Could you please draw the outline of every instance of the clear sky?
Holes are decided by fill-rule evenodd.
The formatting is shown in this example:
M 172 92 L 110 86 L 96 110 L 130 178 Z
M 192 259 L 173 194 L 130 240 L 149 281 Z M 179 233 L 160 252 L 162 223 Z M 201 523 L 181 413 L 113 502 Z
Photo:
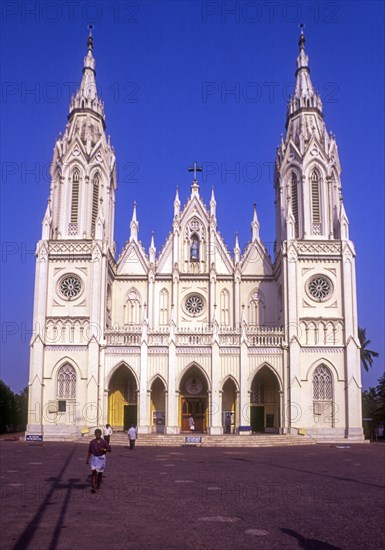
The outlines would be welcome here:
M 89 23 L 94 24 L 94 51 L 99 92 L 104 98 L 108 133 L 115 148 L 118 165 L 118 184 L 115 231 L 118 252 L 128 238 L 133 201 L 137 202 L 140 239 L 148 250 L 153 229 L 158 253 L 172 225 L 174 194 L 178 185 L 182 205 L 190 193 L 191 175 L 186 171 L 195 159 L 205 168 L 200 178 L 201 194 L 208 205 L 212 185 L 216 193 L 218 227 L 231 251 L 237 230 L 242 249 L 249 242 L 252 205 L 256 201 L 262 239 L 271 252 L 275 236 L 273 180 L 273 165 L 280 134 L 285 131 L 286 100 L 293 88 L 300 22 L 304 24 L 312 79 L 321 93 L 327 129 L 336 135 L 342 167 L 343 196 L 350 223 L 350 235 L 356 246 L 359 322 L 381 355 L 371 373 L 362 375 L 364 387 L 375 384 L 383 370 L 384 350 L 384 7 L 383 1 L 197 1 L 54 1 L 11 1 L 1 3 L 1 58 L 2 70 L 1 105 L 1 268 L 2 282 L 1 325 L 2 331 L 1 378 L 16 392 L 28 383 L 29 342 L 32 329 L 35 247 L 41 236 L 41 225 L 49 193 L 49 168 L 56 137 L 65 127 L 70 97 L 80 83 Z

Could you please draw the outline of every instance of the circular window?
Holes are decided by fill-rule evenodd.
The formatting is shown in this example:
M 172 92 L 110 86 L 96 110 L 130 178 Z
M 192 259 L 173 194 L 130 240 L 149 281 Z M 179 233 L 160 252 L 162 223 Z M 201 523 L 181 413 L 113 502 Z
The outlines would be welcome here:
M 59 286 L 60 292 L 65 298 L 70 300 L 76 298 L 80 293 L 82 289 L 82 285 L 80 280 L 77 276 L 73 275 L 67 275 L 60 280 Z
M 200 295 L 194 294 L 195 295 L 191 295 L 186 299 L 185 306 L 185 307 L 188 313 L 192 315 L 196 315 L 200 314 L 203 310 L 204 306 L 204 300 Z
M 332 284 L 330 280 L 325 276 L 317 275 L 310 280 L 308 284 L 308 292 L 312 298 L 318 301 L 322 301 L 328 298 L 332 291 Z

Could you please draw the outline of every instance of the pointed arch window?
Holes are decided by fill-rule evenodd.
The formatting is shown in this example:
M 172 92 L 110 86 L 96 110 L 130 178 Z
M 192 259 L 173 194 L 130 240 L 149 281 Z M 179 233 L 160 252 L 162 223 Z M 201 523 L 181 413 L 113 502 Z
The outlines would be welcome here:
M 321 234 L 321 223 L 320 200 L 320 187 L 319 189 L 320 180 L 318 172 L 315 169 L 311 174 L 311 187 L 312 209 L 313 234 Z
M 295 222 L 295 237 L 298 238 L 299 236 L 299 229 L 298 206 L 298 182 L 297 175 L 293 172 L 292 171 L 291 178 L 291 207 Z
M 329 368 L 322 364 L 315 369 L 313 377 L 313 412 L 318 422 L 325 424 L 329 424 L 333 422 L 333 383 L 332 374 Z
M 79 200 L 79 195 L 80 183 L 79 170 L 74 170 L 72 178 L 72 187 L 71 204 L 70 223 L 69 230 L 69 234 L 77 234 L 78 228 L 78 222 Z
M 168 307 L 169 301 L 169 295 L 168 291 L 164 288 L 160 291 L 159 302 L 159 323 L 160 325 L 164 325 L 168 324 L 169 316 L 168 310 L 169 306 Z
M 73 366 L 69 364 L 64 364 L 60 369 L 58 373 L 57 384 L 57 395 L 58 399 L 76 399 L 76 374 L 75 370 Z
M 249 324 L 257 326 L 263 324 L 263 308 L 264 306 L 262 293 L 259 290 L 255 290 L 252 294 L 250 298 L 248 309 L 248 318 Z
M 91 229 L 91 235 L 93 239 L 95 236 L 96 219 L 97 219 L 99 203 L 99 190 L 100 178 L 98 173 L 94 177 L 93 181 L 92 192 L 92 206 Z
M 293 213 L 295 224 L 295 235 L 297 239 L 299 235 L 298 214 L 298 183 L 297 174 L 294 172 L 292 172 L 291 177 L 291 209 Z
M 190 260 L 193 261 L 199 261 L 199 253 L 200 241 L 198 236 L 195 232 L 191 235 L 190 256 Z
M 126 324 L 133 325 L 139 325 L 141 322 L 141 305 L 139 297 L 137 291 L 133 289 L 129 293 L 125 305 L 125 320 Z
M 230 316 L 229 305 L 230 301 L 229 292 L 227 289 L 223 289 L 221 293 L 220 300 L 220 324 L 223 326 L 229 326 L 230 324 Z

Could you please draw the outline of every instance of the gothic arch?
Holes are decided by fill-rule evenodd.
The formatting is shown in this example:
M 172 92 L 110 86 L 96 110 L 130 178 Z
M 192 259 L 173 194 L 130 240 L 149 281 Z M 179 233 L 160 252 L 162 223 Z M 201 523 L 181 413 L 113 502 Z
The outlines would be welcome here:
M 64 366 L 65 364 L 69 364 L 74 368 L 76 373 L 77 379 L 81 379 L 82 378 L 81 374 L 81 370 L 79 366 L 75 360 L 68 356 L 65 356 L 55 363 L 56 364 L 52 367 L 51 374 L 52 379 L 57 379 L 57 375 L 60 368 Z
M 251 385 L 255 377 L 259 372 L 259 371 L 265 367 L 267 367 L 275 376 L 279 385 L 279 391 L 282 391 L 283 387 L 283 384 L 280 376 L 276 370 L 272 365 L 265 361 L 261 364 L 254 368 L 252 372 L 250 373 L 248 383 L 250 389 L 251 391 Z
M 276 370 L 269 363 L 265 362 L 257 367 L 249 378 L 250 412 L 250 424 L 253 432 L 266 432 L 279 433 L 281 426 L 281 408 L 282 382 Z
M 223 326 L 229 326 L 230 324 L 230 293 L 228 289 L 222 289 L 220 295 L 220 325 Z
M 222 389 L 226 382 L 230 381 L 234 383 L 236 390 L 236 391 L 240 391 L 240 389 L 238 381 L 231 375 L 226 375 L 220 382 L 220 384 L 219 384 Z
M 247 321 L 248 319 L 248 324 L 252 325 L 259 326 L 264 324 L 264 317 L 265 301 L 264 294 L 259 287 L 255 287 L 250 293 L 248 299 L 248 314 Z
M 148 382 L 148 391 L 151 390 L 152 385 L 158 380 L 162 383 L 165 389 L 165 391 L 168 391 L 167 382 L 163 376 L 158 373 L 156 373 Z
M 297 178 L 299 184 L 301 184 L 302 178 L 302 167 L 296 159 L 290 162 L 290 163 L 285 169 L 282 174 L 281 185 L 286 186 L 291 183 L 291 180 L 292 174 L 295 174 Z
M 168 325 L 170 315 L 169 310 L 169 291 L 164 287 L 160 290 L 159 295 L 159 325 Z
M 187 365 L 181 372 L 177 380 L 176 387 L 180 388 L 183 380 L 185 376 L 191 368 L 196 368 L 202 375 L 205 381 L 207 388 L 208 392 L 210 390 L 211 384 L 208 376 L 204 369 L 197 363 L 193 361 Z
M 124 325 L 140 325 L 142 320 L 141 318 L 142 312 L 142 300 L 141 295 L 137 288 L 132 287 L 125 293 L 124 306 Z
M 302 380 L 307 381 L 308 381 L 313 379 L 313 375 L 316 368 L 322 364 L 329 368 L 332 374 L 335 381 L 340 381 L 341 379 L 338 374 L 338 372 L 334 364 L 324 357 L 321 357 L 312 363 L 308 369 L 306 373 L 306 377 Z
M 107 376 L 106 379 L 106 384 L 105 389 L 108 391 L 112 377 L 113 377 L 120 367 L 126 367 L 128 372 L 128 373 L 132 374 L 136 382 L 137 387 L 139 388 L 139 381 L 137 376 L 133 368 L 126 363 L 125 361 L 121 361 L 115 365 Z
M 65 400 L 68 399 L 76 399 L 78 377 L 75 369 L 71 362 L 64 362 L 57 371 L 56 376 L 56 385 L 55 383 L 56 391 L 56 398 Z

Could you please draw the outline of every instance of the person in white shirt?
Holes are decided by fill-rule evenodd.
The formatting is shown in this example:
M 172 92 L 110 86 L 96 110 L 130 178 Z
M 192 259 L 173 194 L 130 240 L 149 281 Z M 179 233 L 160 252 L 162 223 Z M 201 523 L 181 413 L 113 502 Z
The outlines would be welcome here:
M 137 437 L 137 429 L 133 426 L 131 426 L 128 431 L 128 437 L 131 451 L 132 450 L 134 450 Z
M 191 414 L 188 420 L 191 434 L 192 433 L 193 433 L 195 429 L 195 423 L 194 419 L 192 415 Z
M 110 443 L 110 439 L 113 432 L 112 428 L 111 428 L 110 424 L 106 424 L 105 428 L 103 430 L 103 437 L 105 441 L 107 441 L 108 445 Z

